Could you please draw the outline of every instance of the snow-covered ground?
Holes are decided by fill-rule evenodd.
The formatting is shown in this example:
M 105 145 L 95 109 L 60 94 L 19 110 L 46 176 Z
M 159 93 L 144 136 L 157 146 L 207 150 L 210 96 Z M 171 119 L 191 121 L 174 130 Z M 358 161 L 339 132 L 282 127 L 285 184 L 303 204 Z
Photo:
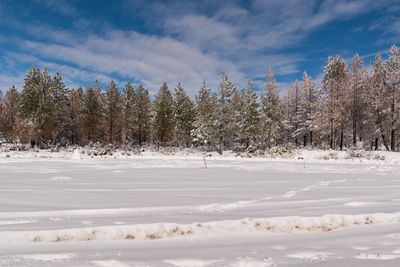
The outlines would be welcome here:
M 301 151 L 285 159 L 236 157 L 232 154 L 220 157 L 213 154 L 205 159 L 201 153 L 182 153 L 171 157 L 154 153 L 143 153 L 139 156 L 129 156 L 118 154 L 104 158 L 86 156 L 77 151 L 73 153 L 21 152 L 0 153 L 0 266 L 188 266 L 400 266 L 400 156 L 396 153 L 376 152 L 359 156 L 342 152 Z

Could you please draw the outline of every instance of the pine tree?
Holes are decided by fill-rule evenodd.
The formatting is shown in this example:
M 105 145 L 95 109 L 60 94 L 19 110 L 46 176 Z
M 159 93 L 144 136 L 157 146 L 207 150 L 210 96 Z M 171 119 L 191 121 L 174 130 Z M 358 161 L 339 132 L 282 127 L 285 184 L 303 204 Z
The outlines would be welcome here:
M 380 54 L 377 54 L 373 63 L 373 71 L 371 75 L 368 80 L 368 91 L 370 96 L 369 101 L 370 103 L 369 108 L 371 109 L 369 119 L 369 123 L 372 125 L 370 135 L 373 140 L 374 144 L 375 150 L 377 150 L 379 146 L 379 136 L 382 140 L 382 142 L 386 149 L 389 150 L 388 137 L 388 132 L 390 127 L 390 123 L 389 119 L 387 109 L 390 105 L 385 85 L 386 70 L 385 70 L 382 58 Z
M 301 102 L 301 89 L 298 81 L 294 81 L 296 82 L 289 88 L 288 93 L 286 100 L 286 118 L 285 122 L 287 134 L 287 142 L 291 144 L 292 139 L 297 147 L 298 141 L 300 135 L 299 132 L 303 119 L 303 113 Z
M 279 95 L 279 89 L 276 83 L 274 75 L 271 68 L 267 73 L 267 81 L 266 85 L 265 90 L 261 96 L 261 110 L 262 136 L 263 142 L 269 149 L 273 144 L 276 145 L 282 134 L 282 129 L 283 127 L 282 122 L 281 105 Z
M 233 99 L 236 93 L 236 88 L 227 75 L 223 72 L 222 72 L 220 80 L 218 99 L 218 103 L 216 109 L 215 108 L 216 114 L 216 119 L 215 124 L 219 141 L 219 146 L 218 153 L 222 154 L 225 146 L 230 146 L 233 141 L 235 127 L 234 116 L 234 104 Z
M 0 88 L 0 144 L 3 137 L 4 139 L 3 135 L 4 137 L 4 133 L 5 129 L 4 131 L 5 124 L 3 111 L 4 109 L 3 97 L 3 93 Z
M 362 60 L 358 54 L 355 54 L 352 61 L 351 68 L 351 78 L 350 97 L 351 101 L 349 101 L 351 114 L 352 128 L 352 142 L 353 146 L 357 146 L 357 139 L 362 142 L 363 138 L 363 132 L 362 134 L 363 126 L 363 122 L 365 119 L 365 112 L 363 112 L 363 106 L 365 106 L 364 97 L 365 83 L 367 76 L 367 74 Z
M 125 142 L 133 143 L 135 139 L 134 133 L 135 121 L 134 113 L 135 109 L 135 100 L 136 96 L 134 90 L 134 89 L 130 82 L 129 82 L 125 85 L 124 89 L 123 98 L 123 114 L 122 137 L 122 141 Z
M 113 80 L 108 85 L 104 97 L 104 102 L 105 106 L 104 113 L 106 124 L 108 140 L 109 144 L 118 143 L 121 139 L 121 121 L 120 123 L 122 109 L 121 104 L 121 96 L 118 90 L 117 86 Z
M 154 127 L 157 140 L 163 145 L 167 144 L 168 142 L 172 140 L 174 127 L 174 102 L 171 94 L 166 83 L 164 83 L 161 87 L 156 97 L 155 102 L 155 114 Z
M 37 68 L 33 67 L 28 73 L 25 78 L 25 82 L 21 97 L 19 108 L 19 116 L 21 117 L 23 126 L 31 132 L 30 137 L 32 145 L 36 143 L 42 146 L 52 140 L 54 141 L 55 133 L 57 133 L 55 113 L 57 115 L 56 105 L 53 93 L 52 80 L 46 69 L 42 72 Z
M 151 104 L 148 91 L 144 88 L 142 84 L 140 84 L 137 89 L 134 96 L 134 107 L 133 112 L 134 124 L 134 135 L 136 140 L 139 145 L 141 145 L 149 140 L 150 130 L 151 108 Z
M 84 130 L 86 137 L 89 142 L 96 142 L 101 140 L 101 127 L 103 112 L 101 97 L 101 90 L 98 82 L 96 81 L 93 89 L 89 87 L 86 90 L 83 101 L 84 125 Z
M 343 58 L 338 56 L 328 58 L 328 63 L 325 70 L 322 87 L 327 96 L 327 109 L 326 114 L 329 121 L 329 143 L 331 149 L 336 149 L 337 145 L 337 138 L 338 132 L 340 133 L 339 140 L 339 146 L 342 151 L 344 143 L 344 134 L 346 123 L 348 120 L 346 109 L 348 99 L 347 97 L 348 93 L 347 91 L 349 84 L 349 75 L 347 65 Z
M 180 82 L 175 89 L 175 100 L 174 104 L 175 124 L 175 131 L 176 135 L 175 136 L 179 145 L 189 146 L 191 142 L 191 132 L 193 129 L 193 124 L 195 116 L 194 106 L 192 102 L 181 85 Z
M 385 85 L 387 89 L 388 93 L 387 93 L 390 103 L 390 118 L 391 124 L 390 126 L 391 150 L 394 151 L 396 150 L 396 140 L 397 130 L 399 126 L 400 114 L 400 105 L 399 107 L 400 99 L 400 48 L 393 45 L 389 51 L 389 58 L 384 65 L 386 74 Z
M 239 107 L 235 110 L 236 114 L 236 120 L 239 138 L 241 140 L 245 142 L 246 148 L 250 146 L 256 139 L 259 133 L 259 129 L 260 115 L 258 110 L 259 106 L 257 102 L 257 95 L 254 89 L 252 82 L 248 80 L 246 87 L 240 95 Z
M 71 89 L 68 91 L 67 110 L 66 114 L 67 118 L 67 133 L 65 137 L 73 144 L 78 144 L 83 145 L 84 128 L 82 122 L 84 120 L 84 116 L 83 112 L 84 108 L 83 99 L 83 91 L 81 87 L 77 89 Z
M 67 89 L 66 89 L 61 76 L 59 73 L 56 73 L 50 82 L 49 95 L 52 102 L 52 115 L 54 122 L 54 126 L 52 132 L 52 143 L 55 144 L 63 133 L 67 127 L 68 120 L 67 111 L 67 106 L 68 102 L 67 95 Z
M 6 93 L 4 97 L 0 101 L 0 131 L 5 139 L 9 142 L 11 142 L 17 139 L 19 134 L 17 127 L 18 127 L 18 110 L 19 94 L 15 86 L 12 86 Z
M 297 132 L 298 137 L 303 136 L 303 146 L 307 146 L 308 142 L 313 147 L 313 141 L 314 131 L 317 127 L 316 122 L 318 115 L 318 103 L 319 93 L 316 87 L 313 79 L 305 71 L 303 74 L 303 87 L 301 103 L 302 119 Z
M 216 96 L 211 94 L 211 90 L 207 88 L 205 82 L 204 82 L 198 93 L 195 100 L 195 117 L 193 125 L 194 127 L 191 134 L 193 139 L 193 142 L 201 146 L 207 145 L 209 146 L 213 144 L 215 139 L 214 132 L 214 119 L 216 103 L 217 103 Z

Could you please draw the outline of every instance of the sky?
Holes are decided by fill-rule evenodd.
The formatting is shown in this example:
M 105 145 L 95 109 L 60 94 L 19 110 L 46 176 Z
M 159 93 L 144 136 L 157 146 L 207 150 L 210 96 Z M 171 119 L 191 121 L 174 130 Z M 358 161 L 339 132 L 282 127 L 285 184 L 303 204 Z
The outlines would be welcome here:
M 51 73 L 60 72 L 66 85 L 70 88 L 92 86 L 95 80 L 99 80 L 103 87 L 111 80 L 116 81 L 120 89 L 129 81 L 135 85 L 142 83 L 153 95 L 165 81 L 172 90 L 179 81 L 190 95 L 194 96 L 204 81 L 213 90 L 218 89 L 218 81 L 221 71 L 225 71 L 240 90 L 245 85 L 247 80 L 251 80 L 259 92 L 264 88 L 266 71 L 271 67 L 283 89 L 297 79 L 301 80 L 304 70 L 320 82 L 328 56 L 339 54 L 349 62 L 356 51 L 360 54 L 368 67 L 377 52 L 385 54 L 391 45 L 400 43 L 400 1 L 394 0 L 289 0 L 283 1 L 256 0 L 252 1 L 222 0 L 163 1 L 159 0 L 17 0 L 0 0 L 0 89 L 5 90 L 13 85 L 22 88 L 24 75 L 32 66 L 45 67 Z

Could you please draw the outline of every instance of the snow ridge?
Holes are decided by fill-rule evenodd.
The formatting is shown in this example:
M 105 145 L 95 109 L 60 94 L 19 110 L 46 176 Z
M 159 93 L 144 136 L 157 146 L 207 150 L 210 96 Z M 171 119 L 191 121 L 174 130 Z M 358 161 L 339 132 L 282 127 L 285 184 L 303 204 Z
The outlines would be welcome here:
M 118 225 L 86 228 L 63 229 L 51 230 L 29 231 L 2 231 L 0 243 L 41 242 L 89 241 L 96 240 L 151 240 L 182 237 L 187 236 L 195 236 L 199 237 L 221 235 L 230 235 L 234 233 L 264 232 L 271 233 L 319 232 L 326 232 L 352 226 L 391 223 L 400 223 L 400 212 L 398 213 L 383 213 L 352 215 L 339 215 L 335 214 L 316 217 L 301 217 L 297 216 L 266 218 L 247 218 L 239 220 L 229 220 L 187 224 L 165 223 L 131 225 L 117 226 Z

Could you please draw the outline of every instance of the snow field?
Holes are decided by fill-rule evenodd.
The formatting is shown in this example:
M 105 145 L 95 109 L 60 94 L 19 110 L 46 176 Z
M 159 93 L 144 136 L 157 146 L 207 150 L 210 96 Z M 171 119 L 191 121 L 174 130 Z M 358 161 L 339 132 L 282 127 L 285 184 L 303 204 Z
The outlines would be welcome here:
M 200 266 L 373 266 L 400 266 L 400 260 L 400 192 L 400 166 L 381 162 L 330 161 L 326 162 L 276 159 L 208 158 L 206 169 L 202 157 L 195 155 L 191 157 L 148 155 L 135 158 L 89 158 L 73 159 L 64 156 L 57 158 L 17 158 L 13 155 L 8 158 L 0 158 L 0 266 L 101 266 L 181 266 L 185 267 Z

